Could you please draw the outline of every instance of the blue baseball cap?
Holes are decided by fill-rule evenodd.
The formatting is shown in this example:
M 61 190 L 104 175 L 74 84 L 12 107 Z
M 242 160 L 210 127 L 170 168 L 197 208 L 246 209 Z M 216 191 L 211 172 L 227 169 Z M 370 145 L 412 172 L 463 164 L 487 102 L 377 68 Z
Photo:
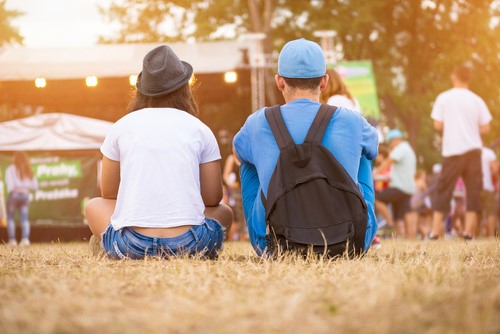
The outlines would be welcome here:
M 403 138 L 403 135 L 401 131 L 397 129 L 392 129 L 387 133 L 386 138 L 387 141 L 391 141 L 393 139 L 399 138 Z
M 316 43 L 302 38 L 303 39 L 294 40 L 287 43 L 285 45 L 280 52 L 278 60 L 278 74 L 283 77 L 292 78 L 315 78 L 324 76 L 326 72 L 326 61 L 325 56 L 320 46 Z

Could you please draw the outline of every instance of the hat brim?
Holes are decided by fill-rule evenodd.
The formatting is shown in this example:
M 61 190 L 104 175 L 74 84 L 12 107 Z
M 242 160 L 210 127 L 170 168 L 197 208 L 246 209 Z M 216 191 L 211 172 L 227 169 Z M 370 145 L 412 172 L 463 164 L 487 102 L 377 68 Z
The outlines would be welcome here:
M 145 91 L 141 84 L 142 70 L 138 77 L 136 85 L 138 91 L 142 94 L 146 96 L 155 97 L 164 96 L 169 94 L 177 90 L 189 82 L 193 72 L 192 66 L 188 63 L 184 61 L 181 61 L 184 67 L 184 75 L 174 82 L 176 83 L 171 83 L 168 88 L 158 92 L 153 92 Z

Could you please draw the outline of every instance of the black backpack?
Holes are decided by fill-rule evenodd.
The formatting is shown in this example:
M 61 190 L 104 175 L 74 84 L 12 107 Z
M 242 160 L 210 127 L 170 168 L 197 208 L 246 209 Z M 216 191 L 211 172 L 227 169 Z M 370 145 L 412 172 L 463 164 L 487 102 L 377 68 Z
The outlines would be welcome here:
M 275 256 L 284 251 L 293 251 L 306 256 L 312 249 L 313 253 L 329 257 L 334 257 L 346 254 L 350 257 L 363 254 L 367 219 L 367 207 L 358 187 L 349 175 L 328 149 L 322 146 L 321 142 L 328 124 L 337 107 L 322 104 L 305 138 L 304 144 L 295 144 L 287 129 L 278 106 L 265 109 L 265 115 L 280 149 L 280 154 L 269 184 L 267 199 L 262 191 L 261 196 L 266 212 L 267 232 L 267 249 Z

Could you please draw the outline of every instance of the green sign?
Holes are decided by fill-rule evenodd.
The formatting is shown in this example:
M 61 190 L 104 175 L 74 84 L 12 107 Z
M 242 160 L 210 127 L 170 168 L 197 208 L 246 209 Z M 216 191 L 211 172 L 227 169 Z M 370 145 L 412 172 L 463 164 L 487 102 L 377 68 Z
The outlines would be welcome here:
M 68 179 L 75 178 L 82 178 L 81 161 L 76 160 L 74 161 L 64 161 L 45 163 L 33 164 L 34 173 L 38 181 L 51 180 L 61 179 L 68 178 Z
M 364 116 L 373 118 L 377 121 L 380 117 L 380 111 L 378 98 L 376 88 L 376 84 L 371 61 L 347 61 L 345 62 L 341 62 L 334 65 L 329 65 L 330 69 L 332 66 L 341 76 L 344 80 L 349 90 L 357 99 L 361 107 L 361 111 Z
M 62 152 L 29 152 L 30 161 L 38 183 L 38 189 L 30 194 L 29 218 L 32 224 L 53 225 L 81 225 L 85 221 L 82 208 L 84 203 L 90 198 L 99 196 L 98 181 L 98 167 L 101 157 L 100 152 L 87 151 L 83 152 L 75 151 L 66 151 Z M 5 177 L 5 170 L 12 162 L 12 154 L 0 152 L 0 170 Z M 7 199 L 7 194 L 5 189 L 5 199 Z

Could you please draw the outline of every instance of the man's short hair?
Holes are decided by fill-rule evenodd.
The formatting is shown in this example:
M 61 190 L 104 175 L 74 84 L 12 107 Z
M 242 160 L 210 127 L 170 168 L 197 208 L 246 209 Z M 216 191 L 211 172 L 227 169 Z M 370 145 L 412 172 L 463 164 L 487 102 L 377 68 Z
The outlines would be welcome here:
M 283 77 L 283 78 L 285 82 L 289 87 L 293 89 L 308 90 L 314 90 L 319 88 L 321 81 L 322 77 L 308 78 L 291 78 Z
M 471 75 L 472 76 L 470 67 L 464 64 L 460 64 L 454 68 L 453 73 L 456 77 L 459 80 L 464 83 L 469 83 L 471 79 Z

